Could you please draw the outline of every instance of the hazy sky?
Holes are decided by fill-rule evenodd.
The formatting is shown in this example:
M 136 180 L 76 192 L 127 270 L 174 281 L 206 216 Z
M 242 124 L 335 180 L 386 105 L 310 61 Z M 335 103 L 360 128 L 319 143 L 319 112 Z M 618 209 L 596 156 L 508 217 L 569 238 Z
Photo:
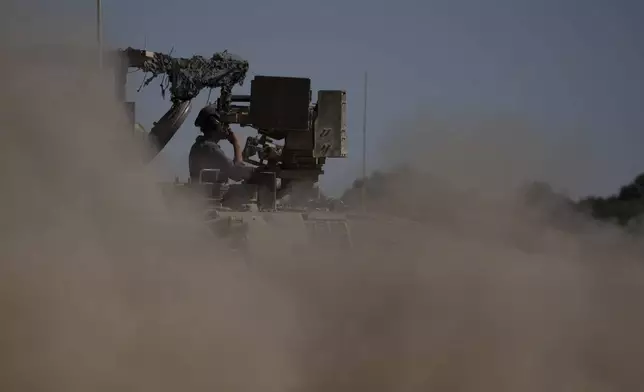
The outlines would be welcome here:
M 424 109 L 512 111 L 540 121 L 546 133 L 552 124 L 581 127 L 588 143 L 601 147 L 600 158 L 605 161 L 605 169 L 598 174 L 592 190 L 611 191 L 644 169 L 644 44 L 644 2 L 621 0 L 415 0 L 380 1 L 334 0 L 318 1 L 296 0 L 251 0 L 230 2 L 199 0 L 104 0 L 105 37 L 112 45 L 142 47 L 146 44 L 149 50 L 168 51 L 173 47 L 176 55 L 187 56 L 196 53 L 207 55 L 226 49 L 249 60 L 252 74 L 306 76 L 312 79 L 314 89 L 346 89 L 348 93 L 350 159 L 331 162 L 322 183 L 329 192 L 336 193 L 349 185 L 360 172 L 361 158 L 362 96 L 363 72 L 369 71 L 369 128 L 368 159 L 373 168 L 383 164 L 378 152 L 387 132 L 395 132 L 394 123 Z M 197 108 L 161 157 L 176 173 L 185 177 L 187 169 L 187 152 L 197 133 L 191 123 Z M 137 100 L 139 120 L 148 128 L 170 105 L 161 99 L 157 81 L 132 97 Z M 206 102 L 205 93 L 198 104 Z

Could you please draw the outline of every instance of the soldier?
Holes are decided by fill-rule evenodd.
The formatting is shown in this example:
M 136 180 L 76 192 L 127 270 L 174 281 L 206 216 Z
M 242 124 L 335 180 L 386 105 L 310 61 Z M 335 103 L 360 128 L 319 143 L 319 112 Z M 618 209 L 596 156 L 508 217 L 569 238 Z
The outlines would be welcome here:
M 205 107 L 199 112 L 194 124 L 200 128 L 202 134 L 197 137 L 191 148 L 189 156 L 189 168 L 190 178 L 192 182 L 198 182 L 201 170 L 206 169 L 220 169 L 220 174 L 218 178 L 218 182 L 226 182 L 229 178 L 235 181 L 248 180 L 253 173 L 254 168 L 245 165 L 242 160 L 242 151 L 237 137 L 233 131 L 223 125 L 215 105 L 210 105 Z M 226 156 L 222 149 L 217 143 L 225 138 L 233 145 L 234 153 L 234 159 L 232 160 Z

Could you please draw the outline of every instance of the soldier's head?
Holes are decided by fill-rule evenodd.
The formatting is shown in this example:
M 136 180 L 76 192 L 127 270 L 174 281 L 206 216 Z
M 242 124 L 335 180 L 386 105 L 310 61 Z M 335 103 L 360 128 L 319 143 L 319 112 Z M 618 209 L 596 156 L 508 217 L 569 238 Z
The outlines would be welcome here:
M 209 105 L 200 110 L 194 123 L 196 127 L 200 128 L 201 132 L 207 137 L 218 141 L 227 137 L 226 129 L 221 122 L 221 118 L 217 110 L 215 105 Z

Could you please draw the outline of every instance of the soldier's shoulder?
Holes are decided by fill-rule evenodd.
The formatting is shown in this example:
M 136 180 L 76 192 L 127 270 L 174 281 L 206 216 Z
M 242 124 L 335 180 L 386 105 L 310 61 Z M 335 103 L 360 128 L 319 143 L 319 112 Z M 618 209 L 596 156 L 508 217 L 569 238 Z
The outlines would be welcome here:
M 198 136 L 190 149 L 194 152 L 200 151 L 205 153 L 209 153 L 224 154 L 222 149 L 217 142 L 203 138 L 201 135 L 199 138 Z
M 193 145 L 194 146 L 209 146 L 216 145 L 216 143 L 211 140 L 208 139 L 201 135 L 196 137 L 194 142 Z
M 211 140 L 207 140 L 202 143 L 202 144 L 204 147 L 212 150 L 217 150 L 217 151 L 221 150 L 221 148 L 218 143 Z

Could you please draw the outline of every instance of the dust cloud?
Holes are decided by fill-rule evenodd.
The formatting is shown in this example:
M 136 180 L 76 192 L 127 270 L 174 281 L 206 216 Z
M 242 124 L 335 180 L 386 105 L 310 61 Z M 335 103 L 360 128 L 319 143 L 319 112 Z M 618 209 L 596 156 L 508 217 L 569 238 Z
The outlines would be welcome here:
M 289 345 L 296 333 L 287 300 L 277 290 L 259 280 L 212 240 L 212 235 L 191 216 L 178 217 L 167 211 L 155 184 L 141 162 L 143 146 L 135 144 L 127 130 L 125 114 L 115 102 L 111 75 L 97 71 L 95 50 L 61 34 L 56 46 L 36 46 L 33 31 L 28 45 L 23 45 L 14 29 L 11 45 L 4 45 L 0 76 L 3 86 L 0 114 L 3 126 L 0 135 L 2 189 L 0 193 L 0 226 L 0 391 L 71 391 L 286 390 L 294 380 Z
M 4 127 L 0 135 L 2 187 L 0 194 L 0 390 L 5 391 L 260 391 L 523 391 L 632 391 L 641 385 L 644 319 L 639 301 L 644 292 L 642 254 L 635 241 L 614 230 L 584 222 L 580 231 L 563 230 L 545 223 L 540 214 L 514 199 L 509 189 L 494 193 L 478 192 L 501 181 L 480 182 L 476 192 L 452 191 L 446 184 L 403 177 L 388 191 L 386 206 L 372 206 L 378 214 L 397 205 L 410 216 L 422 214 L 430 223 L 390 217 L 362 218 L 351 222 L 356 250 L 332 257 L 305 251 L 287 258 L 259 257 L 249 265 L 217 243 L 191 212 L 179 215 L 167 211 L 156 184 L 138 158 L 144 149 L 129 138 L 122 112 L 114 101 L 110 77 L 95 70 L 92 50 L 60 36 L 80 56 L 41 53 L 37 61 L 11 55 L 19 46 L 19 29 L 14 27 L 0 68 L 3 88 L 0 115 Z M 457 158 L 463 143 L 431 144 L 451 159 L 433 167 L 433 176 L 450 179 L 451 173 L 488 174 L 511 165 L 518 179 L 524 173 L 519 161 L 528 153 L 525 143 L 505 137 L 499 149 L 510 153 L 501 166 L 494 161 L 472 163 Z M 480 143 L 468 142 L 468 157 L 479 151 Z M 418 138 L 399 138 L 420 146 Z M 414 129 L 427 128 L 421 121 Z

